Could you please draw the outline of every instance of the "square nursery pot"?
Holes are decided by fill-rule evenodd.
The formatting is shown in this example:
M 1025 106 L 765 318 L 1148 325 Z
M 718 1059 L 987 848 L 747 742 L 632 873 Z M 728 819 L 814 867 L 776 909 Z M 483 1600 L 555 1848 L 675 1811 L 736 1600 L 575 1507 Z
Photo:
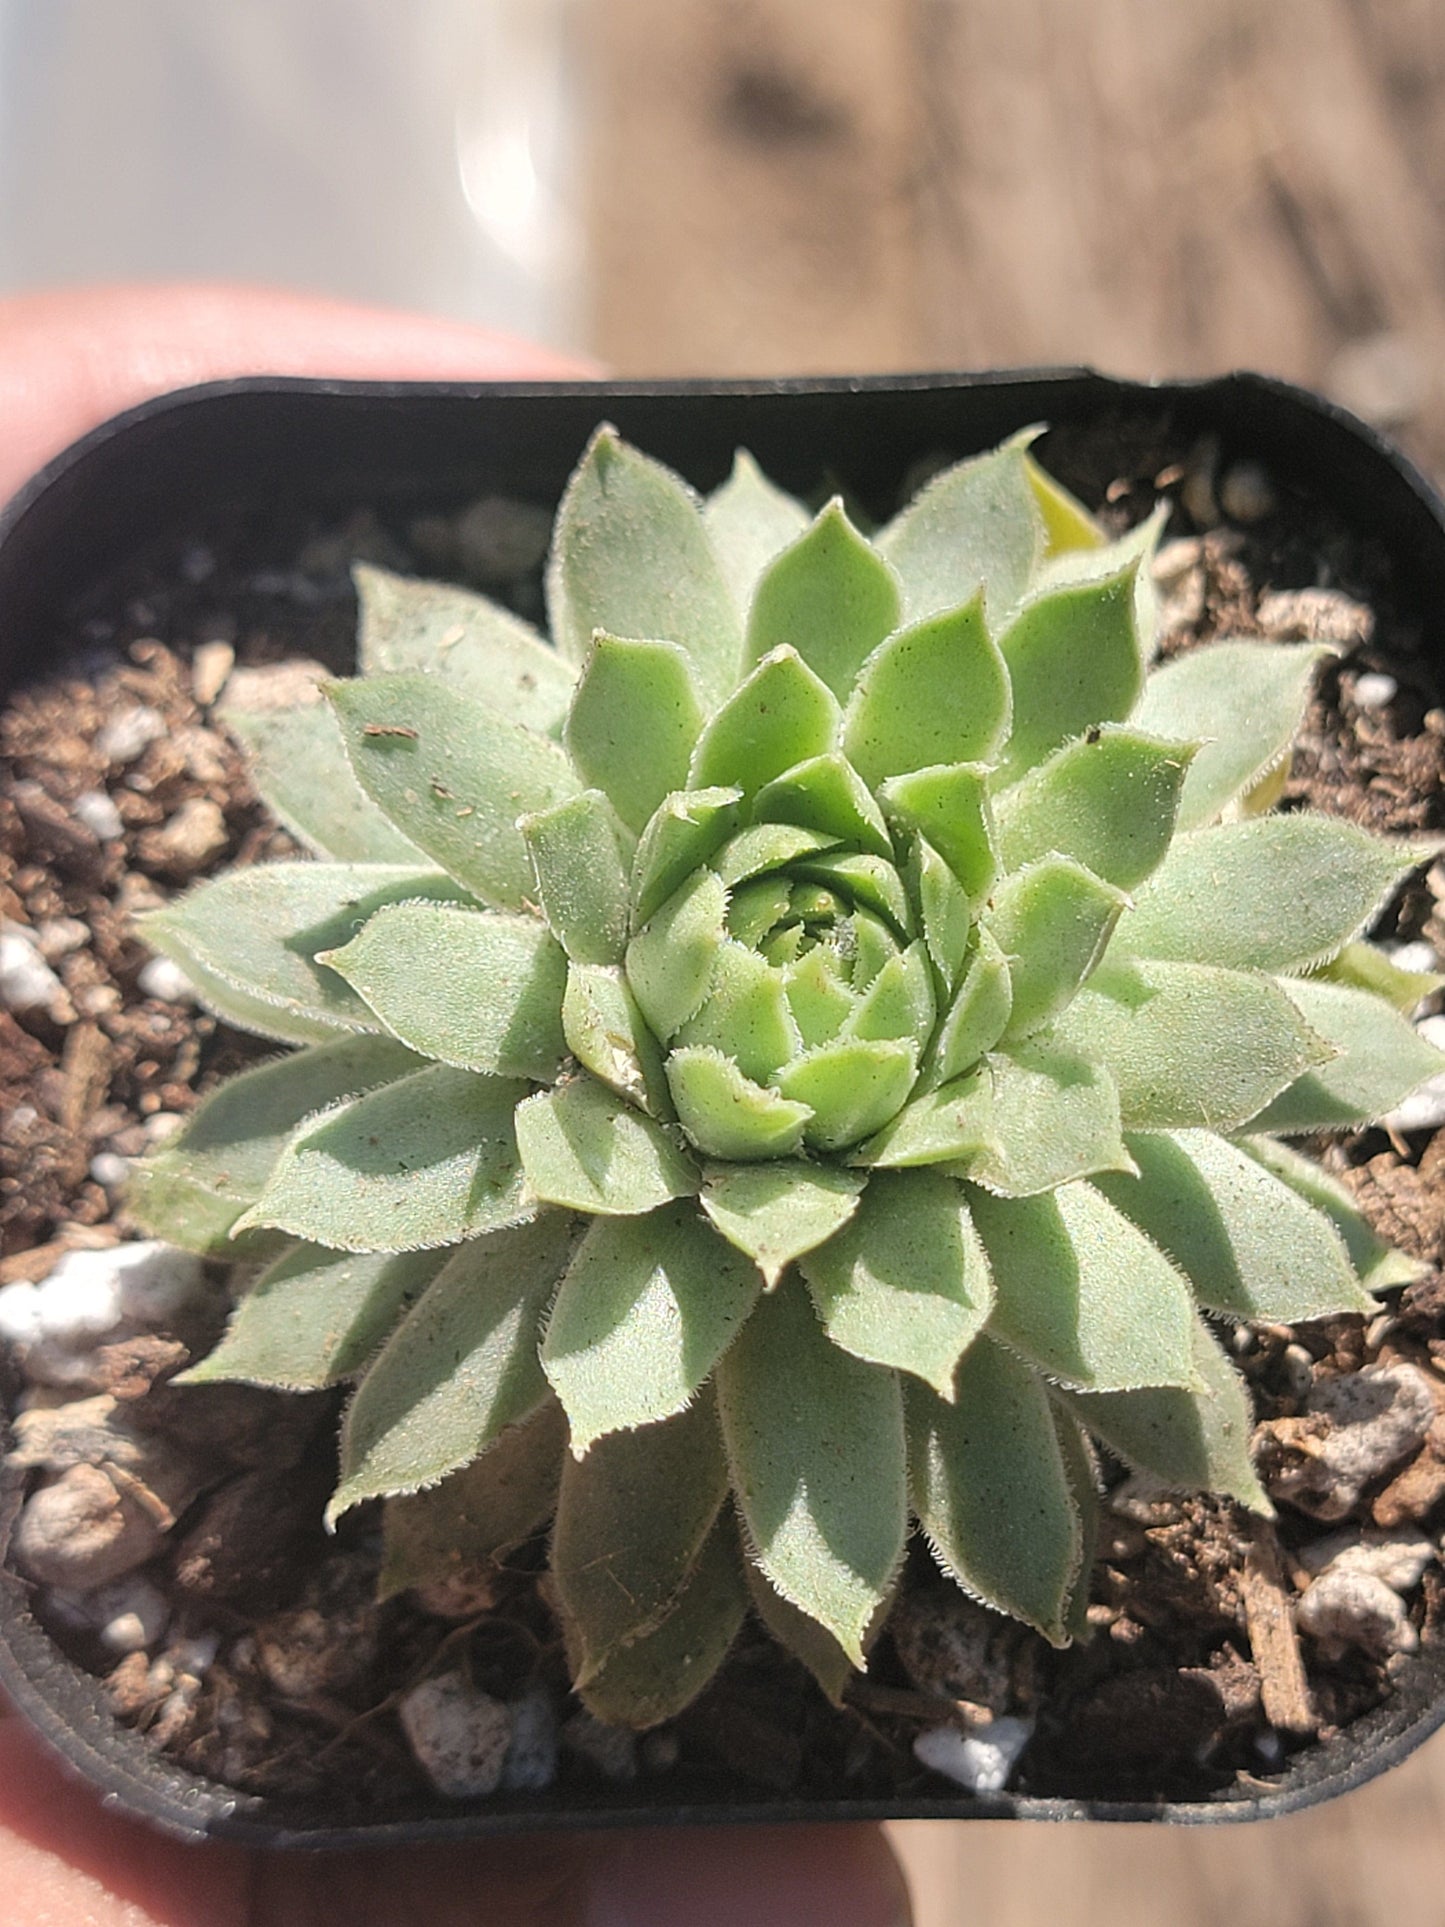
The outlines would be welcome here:
M 1068 369 L 991 375 L 644 385 L 387 385 L 268 379 L 217 384 L 150 402 L 89 435 L 31 482 L 0 523 L 0 645 L 6 686 L 56 665 L 61 624 L 118 568 L 147 552 L 181 556 L 186 542 L 249 511 L 342 516 L 359 503 L 401 515 L 494 492 L 552 505 L 599 419 L 703 488 L 722 480 L 736 446 L 748 446 L 778 483 L 804 493 L 822 477 L 840 477 L 871 513 L 887 513 L 915 464 L 985 449 L 1026 424 L 1046 421 L 1083 446 L 1167 418 L 1172 446 L 1210 443 L 1230 459 L 1261 464 L 1285 501 L 1319 510 L 1374 548 L 1398 611 L 1423 618 L 1424 645 L 1445 674 L 1435 613 L 1445 602 L 1445 511 L 1427 484 L 1401 456 L 1348 416 L 1308 393 L 1251 375 L 1148 387 Z M 1208 1800 L 1140 1802 L 1006 1792 L 949 1795 L 941 1789 L 915 1800 L 761 1801 L 753 1790 L 673 1775 L 639 1785 L 502 1796 L 470 1807 L 418 1796 L 361 1820 L 342 1805 L 250 1795 L 186 1772 L 109 1714 L 96 1681 L 61 1651 L 32 1613 L 28 1587 L 8 1571 L 0 1575 L 0 1684 L 54 1749 L 113 1803 L 179 1836 L 318 1848 L 630 1823 L 907 1817 L 1162 1820 L 1200 1824 L 1286 1813 L 1357 1786 L 1402 1759 L 1445 1719 L 1445 1647 L 1426 1645 L 1408 1658 L 1388 1699 L 1331 1738 L 1304 1747 L 1270 1778 L 1228 1785 Z M 9 1473 L 0 1510 L 1 1552 L 23 1497 L 20 1474 Z

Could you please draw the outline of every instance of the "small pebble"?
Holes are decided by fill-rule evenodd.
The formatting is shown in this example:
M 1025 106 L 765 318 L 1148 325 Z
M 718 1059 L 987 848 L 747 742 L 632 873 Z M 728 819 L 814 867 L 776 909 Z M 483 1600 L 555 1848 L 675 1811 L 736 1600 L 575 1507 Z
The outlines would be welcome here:
M 967 1735 L 951 1724 L 923 1730 L 914 1740 L 913 1752 L 922 1764 L 976 1794 L 998 1792 L 1006 1787 L 1017 1760 L 1033 1735 L 1034 1721 L 1005 1715 Z
M 1365 672 L 1356 679 L 1353 692 L 1356 703 L 1366 709 L 1384 708 L 1393 700 L 1398 691 L 1398 683 L 1395 678 L 1383 672 Z
M 1257 619 L 1264 635 L 1279 640 L 1303 639 L 1330 644 L 1347 651 L 1371 641 L 1374 629 L 1374 613 L 1365 605 L 1333 589 L 1302 589 L 1276 592 L 1261 597 L 1257 610 Z
M 110 720 L 101 730 L 94 741 L 97 754 L 113 765 L 124 766 L 136 760 L 152 742 L 165 734 L 166 725 L 163 717 L 155 708 L 145 705 L 136 705 Z
M 48 1006 L 63 991 L 61 981 L 40 953 L 30 933 L 21 931 L 20 926 L 12 926 L 0 934 L 0 1002 L 10 1011 L 24 1011 Z
M 1439 973 L 1440 960 L 1431 944 L 1422 938 L 1410 941 L 1397 943 L 1382 943 L 1379 947 L 1393 964 L 1402 970 L 1423 973 Z
M 153 1147 L 166 1141 L 183 1128 L 186 1120 L 182 1114 L 172 1112 L 160 1111 L 147 1118 L 142 1127 L 147 1145 Z
M 16 1283 L 0 1289 L 0 1338 L 27 1345 L 47 1340 L 76 1352 L 108 1340 L 127 1320 L 147 1326 L 164 1324 L 198 1296 L 206 1284 L 202 1260 L 160 1241 L 137 1241 L 96 1250 L 67 1251 L 50 1274 L 38 1283 Z
M 215 572 L 216 558 L 213 550 L 205 544 L 196 543 L 189 546 L 181 556 L 180 571 L 185 580 L 196 587 L 204 582 Z
M 552 1785 L 557 1773 L 559 1745 L 556 1713 L 551 1695 L 544 1686 L 535 1686 L 510 1706 L 511 1736 L 499 1783 L 507 1790 L 536 1791 Z
M 1305 1417 L 1267 1420 L 1256 1433 L 1265 1483 L 1271 1495 L 1323 1521 L 1341 1520 L 1355 1510 L 1368 1486 L 1421 1448 L 1438 1408 L 1431 1383 L 1417 1366 L 1403 1363 L 1368 1366 L 1352 1375 L 1316 1379 L 1305 1403 Z
M 402 1698 L 398 1709 L 399 1719 L 416 1760 L 439 1793 L 454 1799 L 485 1798 L 500 1786 L 512 1736 L 513 1712 L 505 1703 L 478 1691 L 457 1673 L 448 1673 L 423 1681 Z
M 636 1778 L 638 1770 L 637 1736 L 630 1729 L 605 1723 L 584 1711 L 573 1716 L 562 1728 L 562 1743 L 567 1750 L 593 1767 L 609 1780 L 624 1783 Z
M 1278 505 L 1278 498 L 1270 475 L 1263 465 L 1255 461 L 1242 460 L 1232 463 L 1225 473 L 1219 485 L 1219 501 L 1226 515 L 1237 522 L 1252 523 L 1263 520 L 1275 512 Z
M 1295 1616 L 1298 1629 L 1316 1640 L 1327 1658 L 1338 1659 L 1353 1645 L 1382 1659 L 1397 1653 L 1415 1651 L 1419 1637 L 1397 1592 L 1370 1573 L 1344 1568 L 1323 1573 L 1296 1603 Z
M 151 1648 L 164 1637 L 170 1614 L 169 1602 L 159 1588 L 141 1574 L 132 1573 L 85 1595 L 51 1590 L 48 1603 L 64 1612 L 73 1624 L 96 1632 L 102 1645 L 117 1655 Z
M 30 1495 L 19 1517 L 12 1538 L 12 1554 L 17 1567 L 35 1581 L 85 1593 L 144 1565 L 160 1549 L 164 1536 L 161 1527 L 133 1497 L 120 1491 L 101 1467 L 78 1463 Z
M 1298 1343 L 1292 1343 L 1285 1348 L 1281 1361 L 1286 1388 L 1293 1397 L 1303 1397 L 1309 1390 L 1313 1376 L 1313 1356 L 1306 1347 Z
M 53 962 L 85 946 L 90 936 L 89 928 L 82 920 L 74 918 L 58 918 L 45 921 L 37 926 L 35 934 L 41 954 L 49 961 Z
M 126 1181 L 130 1170 L 130 1160 L 112 1151 L 104 1151 L 96 1154 L 91 1160 L 88 1169 L 90 1178 L 108 1191 L 118 1190 Z
M 229 838 L 221 806 L 210 797 L 191 797 L 159 829 L 148 833 L 143 842 L 144 852 L 151 861 L 180 874 L 188 874 L 202 868 L 226 847 Z
M 116 805 L 106 792 L 99 790 L 89 790 L 78 795 L 70 806 L 71 812 L 87 831 L 100 841 L 115 841 L 123 836 L 124 826 Z
M 228 681 L 221 713 L 228 714 L 236 711 L 267 712 L 319 704 L 322 700 L 320 685 L 330 680 L 330 672 L 319 662 L 303 658 L 293 658 L 281 662 L 234 669 Z
M 183 1004 L 194 1004 L 197 1000 L 196 987 L 183 968 L 169 957 L 157 955 L 144 966 L 137 976 L 137 986 L 145 996 L 162 1001 Z
M 200 644 L 195 651 L 192 662 L 192 691 L 196 702 L 203 707 L 209 707 L 220 694 L 231 674 L 235 661 L 235 649 L 229 641 L 214 640 Z

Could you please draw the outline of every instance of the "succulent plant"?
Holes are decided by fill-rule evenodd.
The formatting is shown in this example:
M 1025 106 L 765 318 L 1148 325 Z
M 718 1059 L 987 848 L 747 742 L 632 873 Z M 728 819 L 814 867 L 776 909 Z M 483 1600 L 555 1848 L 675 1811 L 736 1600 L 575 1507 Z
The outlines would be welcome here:
M 386 1590 L 460 1574 L 552 1520 L 550 1586 L 579 1694 L 602 1717 L 644 1726 L 677 1711 L 715 1671 L 750 1607 L 836 1698 L 884 1621 L 913 1516 L 938 1562 L 967 1592 L 1062 1644 L 1080 1628 L 1098 1476 L 1091 1439 L 1155 1479 L 1269 1509 L 1249 1461 L 1250 1401 L 1209 1320 L 1295 1321 L 1371 1307 L 1370 1291 L 1412 1275 L 1321 1168 L 1278 1141 L 1373 1119 L 1442 1063 L 1400 1014 L 1444 980 L 1402 973 L 1358 934 L 1422 853 L 1308 812 L 1269 813 L 1323 649 L 1227 639 L 1153 669 L 1149 561 L 1158 522 L 1113 542 L 1034 461 L 1030 435 L 940 473 L 870 541 L 837 498 L 812 517 L 744 456 L 708 501 L 602 427 L 561 501 L 547 583 L 553 642 L 479 596 L 359 570 L 361 673 L 311 706 L 241 719 L 261 794 L 317 858 L 233 870 L 147 917 L 144 931 L 227 1021 L 299 1048 L 223 1084 L 137 1176 L 132 1208 L 160 1235 L 258 1266 L 216 1351 L 189 1375 L 301 1388 L 353 1383 L 332 1514 L 383 1498 Z

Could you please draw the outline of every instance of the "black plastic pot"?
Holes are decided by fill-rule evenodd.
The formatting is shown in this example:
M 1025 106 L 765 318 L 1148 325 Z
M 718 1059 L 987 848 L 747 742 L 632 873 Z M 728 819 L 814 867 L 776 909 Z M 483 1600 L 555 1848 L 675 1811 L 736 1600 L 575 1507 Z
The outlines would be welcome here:
M 158 544 L 175 541 L 238 508 L 340 510 L 362 502 L 392 509 L 495 491 L 554 503 L 589 433 L 601 418 L 705 488 L 723 479 L 736 446 L 748 446 L 777 481 L 807 491 L 822 473 L 843 476 L 867 506 L 887 513 L 919 458 L 981 450 L 1029 422 L 1098 427 L 1166 412 L 1179 436 L 1217 435 L 1225 454 L 1259 459 L 1283 489 L 1379 544 L 1401 612 L 1421 617 L 1428 648 L 1441 648 L 1435 614 L 1445 603 L 1445 508 L 1419 474 L 1398 454 L 1342 411 L 1282 383 L 1242 374 L 1199 383 L 1140 386 L 1076 370 L 993 375 L 646 385 L 469 386 L 250 380 L 195 389 L 139 407 L 80 441 L 27 487 L 0 521 L 0 685 L 51 661 L 63 614 L 119 564 Z M 1333 1740 L 1305 1749 L 1259 1791 L 1231 1786 L 1209 1801 L 1137 1803 L 1011 1795 L 939 1795 L 910 1802 L 699 1800 L 678 1780 L 581 1794 L 508 1796 L 472 1808 L 421 1799 L 360 1826 L 316 1803 L 250 1796 L 180 1770 L 104 1710 L 95 1681 L 60 1652 L 30 1612 L 26 1585 L 0 1571 L 0 1683 L 54 1749 L 117 1805 L 173 1833 L 277 1846 L 357 1846 L 550 1828 L 646 1823 L 927 1817 L 1143 1820 L 1206 1823 L 1283 1814 L 1355 1787 L 1402 1759 L 1445 1719 L 1445 1648 L 1426 1649 L 1410 1660 L 1389 1700 Z M 1 1554 L 21 1496 L 13 1483 L 0 1510 Z

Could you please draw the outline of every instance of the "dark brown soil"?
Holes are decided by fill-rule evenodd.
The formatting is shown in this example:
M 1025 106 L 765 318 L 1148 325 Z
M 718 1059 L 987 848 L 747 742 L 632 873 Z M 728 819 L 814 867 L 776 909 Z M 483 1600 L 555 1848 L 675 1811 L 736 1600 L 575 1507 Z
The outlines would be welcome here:
M 340 529 L 249 524 L 195 532 L 170 554 L 145 558 L 73 619 L 56 673 L 15 693 L 0 722 L 8 773 L 0 800 L 0 911 L 40 934 L 61 986 L 48 1007 L 0 1017 L 0 1283 L 44 1276 L 62 1250 L 129 1232 L 106 1159 L 133 1158 L 217 1079 L 269 1049 L 184 1005 L 143 994 L 132 916 L 202 874 L 291 849 L 260 807 L 212 702 L 228 650 L 242 667 L 301 654 L 344 669 L 353 613 L 344 565 L 354 554 L 420 570 L 437 527 L 389 526 L 367 512 Z M 1277 1770 L 1286 1753 L 1336 1729 L 1389 1693 L 1392 1664 L 1354 1648 L 1335 1659 L 1309 1639 L 1271 1646 L 1263 1631 L 1273 1605 L 1281 1624 L 1309 1542 L 1348 1523 L 1438 1528 L 1445 1511 L 1445 1459 L 1435 1427 L 1416 1461 L 1365 1492 L 1349 1517 L 1326 1524 L 1284 1506 L 1276 1531 L 1219 1502 L 1138 1497 L 1107 1507 L 1091 1592 L 1094 1638 L 1064 1653 L 964 1602 L 953 1632 L 988 1648 L 978 1679 L 921 1673 L 909 1624 L 938 1606 L 938 1578 L 920 1545 L 911 1553 L 901 1615 L 845 1709 L 832 1709 L 800 1668 L 750 1625 L 714 1686 L 670 1728 L 604 1763 L 584 1721 L 563 1749 L 559 1784 L 581 1788 L 634 1770 L 658 1779 L 661 1798 L 900 1797 L 947 1790 L 911 1753 L 916 1732 L 979 1706 L 1038 1718 L 1013 1783 L 1022 1792 L 1193 1799 Z M 412 1596 L 375 1608 L 376 1519 L 353 1513 L 333 1540 L 320 1533 L 336 1400 L 166 1384 L 211 1332 L 136 1339 L 99 1358 L 95 1387 L 127 1400 L 140 1423 L 208 1453 L 208 1482 L 149 1573 L 171 1598 L 179 1631 L 220 1635 L 219 1657 L 188 1701 L 143 1653 L 116 1661 L 59 1624 L 55 1635 L 106 1682 L 113 1706 L 192 1767 L 251 1789 L 303 1793 L 338 1780 L 360 1813 L 425 1792 L 393 1714 L 399 1694 L 442 1662 L 464 1658 L 477 1684 L 509 1700 L 540 1683 L 571 1718 L 560 1644 L 544 1602 L 540 1541 L 497 1576 L 492 1603 L 458 1624 L 426 1613 Z M 1286 634 L 1266 597 L 1325 586 L 1362 606 L 1354 647 L 1322 675 L 1295 757 L 1287 798 L 1392 833 L 1445 829 L 1445 711 L 1415 618 L 1397 608 L 1387 565 L 1304 503 L 1289 501 L 1247 525 L 1208 518 L 1171 600 L 1170 651 L 1222 634 Z M 1435 1268 L 1374 1320 L 1256 1331 L 1235 1346 L 1265 1422 L 1297 1417 L 1311 1382 L 1374 1362 L 1445 1366 L 1445 1279 Z M 1211 452 L 1174 444 L 1167 421 L 1133 419 L 1047 444 L 1054 470 L 1123 526 L 1167 493 L 1176 504 L 1169 537 L 1185 539 L 1214 481 Z M 1384 1234 L 1434 1267 L 1445 1264 L 1445 1133 L 1396 1139 L 1375 1130 L 1316 1147 Z M 1386 935 L 1445 941 L 1436 892 L 1424 879 L 1408 890 Z M 164 725 L 132 759 L 106 753 L 106 733 L 140 707 Z M 123 834 L 97 837 L 73 813 L 76 799 L 97 791 L 113 801 Z M 1412 1620 L 1433 1641 L 1442 1586 L 1434 1571 L 1414 1596 Z M 275 1650 L 310 1653 L 304 1687 L 279 1686 Z M 1396 680 L 1388 703 L 1362 706 L 1354 689 L 1371 670 Z M 515 586 L 514 599 L 535 612 L 534 579 Z M 1306 1698 L 1280 1674 L 1302 1661 Z

